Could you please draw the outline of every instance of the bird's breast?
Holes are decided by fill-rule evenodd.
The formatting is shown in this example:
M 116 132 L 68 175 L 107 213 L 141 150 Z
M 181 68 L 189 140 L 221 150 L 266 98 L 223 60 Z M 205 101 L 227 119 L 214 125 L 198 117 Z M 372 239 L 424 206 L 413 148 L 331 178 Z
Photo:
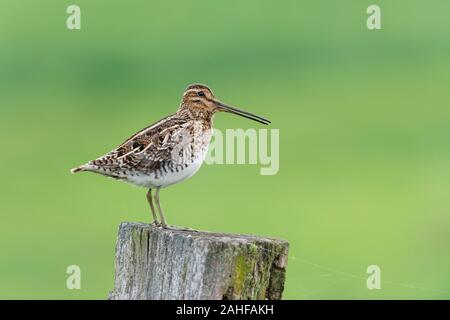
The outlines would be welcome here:
M 130 183 L 147 188 L 164 187 L 180 182 L 189 178 L 195 174 L 200 168 L 207 154 L 208 148 L 212 134 L 211 128 L 205 130 L 199 127 L 197 132 L 194 130 L 192 134 L 181 133 L 180 138 L 174 146 L 171 152 L 172 155 L 170 160 L 162 161 L 158 167 L 148 172 L 136 172 L 134 176 L 129 176 L 127 179 Z

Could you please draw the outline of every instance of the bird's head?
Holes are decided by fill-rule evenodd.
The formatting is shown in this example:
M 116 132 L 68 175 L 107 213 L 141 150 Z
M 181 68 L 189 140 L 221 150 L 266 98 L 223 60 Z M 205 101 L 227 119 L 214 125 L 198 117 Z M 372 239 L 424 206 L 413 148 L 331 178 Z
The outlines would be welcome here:
M 190 110 L 194 112 L 203 112 L 211 114 L 218 112 L 226 112 L 231 113 L 256 121 L 267 125 L 271 122 L 266 119 L 236 108 L 232 106 L 226 104 L 215 98 L 214 94 L 206 85 L 200 84 L 190 84 L 186 89 L 183 95 L 181 104 L 181 108 Z

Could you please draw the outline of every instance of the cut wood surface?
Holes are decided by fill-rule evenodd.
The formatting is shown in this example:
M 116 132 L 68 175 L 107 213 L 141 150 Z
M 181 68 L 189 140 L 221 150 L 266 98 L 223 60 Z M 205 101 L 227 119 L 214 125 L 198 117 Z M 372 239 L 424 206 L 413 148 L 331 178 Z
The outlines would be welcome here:
M 289 244 L 283 240 L 248 235 L 217 233 L 201 231 L 166 229 L 149 224 L 124 222 L 120 225 L 116 247 L 115 276 L 114 290 L 109 295 L 109 299 L 229 299 L 280 299 L 283 292 Z

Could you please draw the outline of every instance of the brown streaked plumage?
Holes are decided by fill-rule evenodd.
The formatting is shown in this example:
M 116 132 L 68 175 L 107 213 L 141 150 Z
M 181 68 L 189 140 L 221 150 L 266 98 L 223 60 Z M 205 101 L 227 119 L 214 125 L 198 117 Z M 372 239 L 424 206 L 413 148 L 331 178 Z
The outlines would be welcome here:
M 217 112 L 227 112 L 236 114 L 264 124 L 270 124 L 268 120 L 225 104 L 216 99 L 213 93 L 205 84 L 192 84 L 186 88 L 179 108 L 176 113 L 160 120 L 148 127 L 141 130 L 129 138 L 116 148 L 107 154 L 71 170 L 72 174 L 83 171 L 89 171 L 147 188 L 147 197 L 155 224 L 167 225 L 159 200 L 159 193 L 161 188 L 180 182 L 192 176 L 200 167 L 206 154 L 211 139 L 213 115 Z M 156 189 L 156 194 L 152 197 L 152 189 Z M 156 212 L 159 212 L 160 222 L 158 220 Z M 153 202 L 156 202 L 156 210 Z

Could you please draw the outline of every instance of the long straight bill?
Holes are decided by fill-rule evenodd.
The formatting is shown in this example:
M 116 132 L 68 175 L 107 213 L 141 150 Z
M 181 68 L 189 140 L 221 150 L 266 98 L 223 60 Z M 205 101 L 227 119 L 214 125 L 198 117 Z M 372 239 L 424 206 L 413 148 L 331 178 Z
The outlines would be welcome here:
M 219 101 L 216 101 L 216 104 L 221 111 L 223 111 L 235 114 L 258 122 L 266 125 L 271 123 L 271 121 L 262 117 L 253 114 L 236 108 L 223 103 Z

